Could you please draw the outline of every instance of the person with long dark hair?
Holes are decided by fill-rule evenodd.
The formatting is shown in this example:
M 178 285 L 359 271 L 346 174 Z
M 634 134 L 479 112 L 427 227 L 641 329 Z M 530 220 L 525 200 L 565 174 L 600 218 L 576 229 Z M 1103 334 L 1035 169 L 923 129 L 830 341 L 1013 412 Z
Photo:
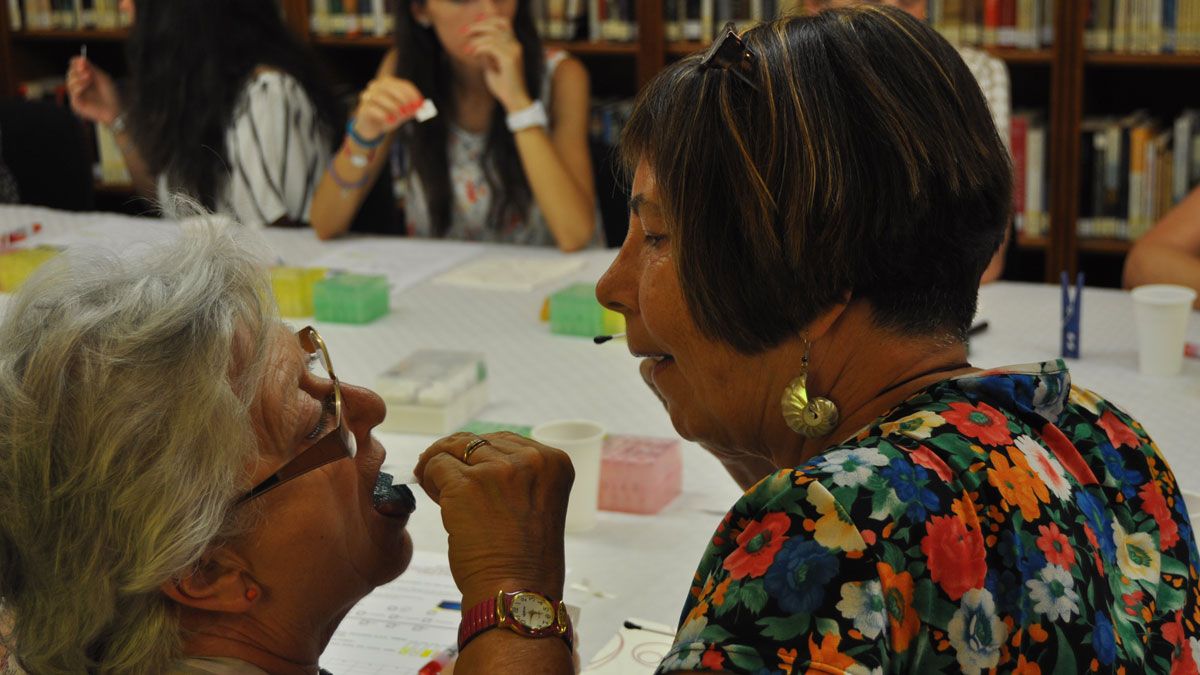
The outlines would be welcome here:
M 276 0 L 135 0 L 121 0 L 122 10 L 136 15 L 126 49 L 131 84 L 126 92 L 119 91 L 112 78 L 82 55 L 71 60 L 67 84 L 73 110 L 83 118 L 108 126 L 115 133 L 140 193 L 158 193 L 160 204 L 169 205 L 171 193 L 187 193 L 209 209 L 229 215 L 249 227 L 307 222 L 313 195 L 327 163 L 343 118 L 336 100 L 324 81 L 314 57 L 284 25 Z
M 587 140 L 589 88 L 585 67 L 562 52 L 544 49 L 534 27 L 529 0 L 402 0 L 397 3 L 395 45 L 385 57 L 374 80 L 363 91 L 344 140 L 317 191 L 310 222 L 323 239 L 346 232 L 367 195 L 390 163 L 397 199 L 402 202 L 406 231 L 414 236 L 555 245 L 564 250 L 577 250 L 598 239 L 594 189 Z M 417 112 L 428 99 L 439 113 L 432 119 L 418 121 Z

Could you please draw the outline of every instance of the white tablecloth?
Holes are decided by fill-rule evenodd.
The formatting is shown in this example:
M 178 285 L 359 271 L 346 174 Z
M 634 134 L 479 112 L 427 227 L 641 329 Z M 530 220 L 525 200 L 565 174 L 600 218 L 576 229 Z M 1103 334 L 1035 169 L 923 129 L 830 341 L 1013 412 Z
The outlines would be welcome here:
M 636 362 L 619 342 L 596 347 L 588 339 L 554 336 L 537 318 L 545 295 L 571 280 L 596 281 L 614 256 L 612 250 L 580 253 L 586 264 L 568 279 L 531 292 L 496 292 L 421 282 L 398 296 L 388 317 L 367 326 L 319 325 L 343 379 L 371 386 L 377 374 L 415 349 L 431 347 L 483 351 L 487 357 L 492 402 L 478 418 L 529 425 L 560 418 L 589 418 L 604 424 L 612 432 L 668 437 L 675 434 L 661 406 L 640 381 Z M 697 560 L 719 519 L 740 493 L 718 463 L 697 447 L 686 443 L 683 495 L 655 517 L 602 512 L 595 530 L 567 536 L 568 602 L 581 606 L 580 649 L 585 658 L 596 652 L 618 629 L 623 619 L 633 616 L 673 624 L 684 601 Z M 1200 490 L 1200 466 L 1195 453 L 1200 421 L 1200 361 L 1188 361 L 1181 377 L 1149 378 L 1138 375 L 1131 299 L 1124 292 L 1089 288 L 1084 291 L 1082 318 L 1082 359 L 1069 362 L 1075 383 L 1093 389 L 1125 408 L 1145 425 L 1171 463 L 1183 486 Z M 981 312 L 991 327 L 972 341 L 971 361 L 982 368 L 1056 358 L 1059 338 L 1059 288 L 1045 285 L 998 283 L 981 290 Z M 0 209 L 0 231 L 37 221 L 45 225 L 44 242 L 126 240 L 162 230 L 163 225 L 110 216 L 84 216 L 10 207 Z M 309 231 L 267 230 L 266 238 L 280 260 L 301 266 L 339 245 L 319 242 Z M 410 528 L 417 549 L 444 552 L 447 540 L 435 505 L 421 495 Z M 405 473 L 431 437 L 380 434 L 389 451 L 388 468 Z M 480 256 L 560 257 L 556 251 L 458 243 L 480 250 Z M 1200 322 L 1193 315 L 1188 339 L 1200 342 Z

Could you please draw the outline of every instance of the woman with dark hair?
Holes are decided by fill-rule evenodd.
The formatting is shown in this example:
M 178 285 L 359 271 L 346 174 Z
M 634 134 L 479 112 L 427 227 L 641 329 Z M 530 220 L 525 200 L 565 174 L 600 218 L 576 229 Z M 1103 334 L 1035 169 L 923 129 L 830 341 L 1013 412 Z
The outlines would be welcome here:
M 553 245 L 568 251 L 582 248 L 598 239 L 594 189 L 587 140 L 589 89 L 587 73 L 581 64 L 560 51 L 544 50 L 533 23 L 529 0 L 402 0 L 397 3 L 395 46 L 385 57 L 374 80 L 364 89 L 342 145 L 319 187 L 313 207 L 312 225 L 322 239 L 344 233 L 389 162 L 398 202 L 402 202 L 407 232 L 413 236 Z M 417 113 L 428 99 L 438 113 L 431 120 Z
M 980 275 L 1003 236 L 1011 204 L 1011 167 L 983 96 L 957 51 L 926 24 L 893 7 L 863 5 L 760 25 L 740 36 L 728 29 L 708 53 L 672 64 L 643 90 L 621 141 L 633 178 L 629 236 L 596 290 L 600 301 L 626 318 L 628 345 L 681 435 L 708 447 L 745 490 L 709 539 L 659 674 L 688 672 L 771 673 L 1195 672 L 1200 642 L 1200 558 L 1175 476 L 1144 428 L 1113 403 L 1074 385 L 1063 361 L 981 370 L 969 365 L 965 336 L 975 312 Z M 464 593 L 460 673 L 571 673 L 567 620 L 554 614 L 563 590 L 563 511 L 514 508 L 512 498 L 572 477 L 543 447 L 513 447 L 513 437 L 457 434 L 425 451 L 415 474 L 442 509 L 452 570 Z
M 230 215 L 243 224 L 256 227 L 307 222 L 313 195 L 327 162 L 343 116 L 312 55 L 285 26 L 275 0 L 135 0 L 121 0 L 122 10 L 136 15 L 126 49 L 131 79 L 127 97 L 119 92 L 111 77 L 82 56 L 72 59 L 67 78 L 72 107 L 81 117 L 107 126 L 115 133 L 139 190 L 148 195 L 157 190 L 160 203 L 170 205 L 169 194 L 186 193 L 211 210 Z

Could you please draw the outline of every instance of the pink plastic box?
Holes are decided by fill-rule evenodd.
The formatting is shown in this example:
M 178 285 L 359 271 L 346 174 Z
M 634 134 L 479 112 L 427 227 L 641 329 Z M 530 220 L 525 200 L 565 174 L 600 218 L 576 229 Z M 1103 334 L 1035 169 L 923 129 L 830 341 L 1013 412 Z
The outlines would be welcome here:
M 679 440 L 645 437 L 610 435 L 606 440 L 603 450 L 599 494 L 599 509 L 644 514 L 653 514 L 658 512 L 680 494 L 682 479 L 682 460 Z

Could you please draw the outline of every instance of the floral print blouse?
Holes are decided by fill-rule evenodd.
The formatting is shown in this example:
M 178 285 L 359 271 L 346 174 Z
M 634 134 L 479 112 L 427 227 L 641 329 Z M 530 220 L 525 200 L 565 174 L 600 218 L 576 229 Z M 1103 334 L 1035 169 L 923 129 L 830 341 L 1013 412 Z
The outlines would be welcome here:
M 917 394 L 846 442 L 795 468 L 774 473 L 746 492 L 721 522 L 701 560 L 674 644 L 657 671 L 722 671 L 753 674 L 1002 672 L 1038 673 L 1115 672 L 1196 673 L 1200 647 L 1200 562 L 1185 506 L 1171 470 L 1141 425 L 1098 395 L 1072 386 L 1064 363 L 1057 361 L 985 372 L 943 381 Z

